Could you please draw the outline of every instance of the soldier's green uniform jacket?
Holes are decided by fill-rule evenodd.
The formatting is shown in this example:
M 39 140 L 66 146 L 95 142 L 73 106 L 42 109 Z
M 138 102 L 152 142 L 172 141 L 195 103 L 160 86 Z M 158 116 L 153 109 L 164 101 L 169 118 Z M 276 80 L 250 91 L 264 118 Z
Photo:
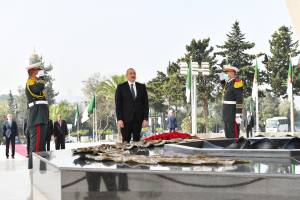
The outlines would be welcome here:
M 26 85 L 26 94 L 28 103 L 27 122 L 28 127 L 30 127 L 34 126 L 38 124 L 46 124 L 48 123 L 49 115 L 49 109 L 47 104 L 42 102 L 46 102 L 46 97 L 44 93 L 45 84 L 45 80 L 40 80 L 28 79 Z
M 236 114 L 240 114 L 242 113 L 243 103 L 243 81 L 236 78 L 225 83 L 223 97 L 223 120 L 226 122 L 234 122 L 235 120 Z

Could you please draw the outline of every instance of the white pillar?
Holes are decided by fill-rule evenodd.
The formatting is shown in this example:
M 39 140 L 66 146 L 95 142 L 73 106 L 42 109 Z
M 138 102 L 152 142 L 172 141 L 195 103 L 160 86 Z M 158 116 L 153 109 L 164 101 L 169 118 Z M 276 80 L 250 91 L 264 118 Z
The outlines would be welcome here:
M 257 96 L 255 100 L 256 104 L 256 135 L 260 135 L 258 134 L 259 132 L 259 116 L 258 101 L 258 93 Z
M 295 127 L 294 114 L 294 100 L 293 95 L 291 100 L 290 107 L 290 117 L 291 131 L 292 135 L 293 135 L 295 131 Z
M 192 96 L 191 100 L 192 106 L 192 135 L 196 135 L 197 133 L 197 101 L 196 97 L 197 99 L 196 88 L 197 90 L 196 85 L 196 81 L 197 83 L 196 77 L 194 74 L 192 77 Z

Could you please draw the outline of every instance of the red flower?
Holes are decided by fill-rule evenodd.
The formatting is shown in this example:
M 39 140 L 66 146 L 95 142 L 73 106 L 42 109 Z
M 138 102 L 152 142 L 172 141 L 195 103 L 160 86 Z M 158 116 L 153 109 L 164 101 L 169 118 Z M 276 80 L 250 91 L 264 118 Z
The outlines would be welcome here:
M 163 140 L 178 139 L 178 138 L 183 139 L 188 139 L 193 137 L 189 134 L 185 133 L 174 132 L 168 133 L 170 132 L 164 132 L 166 133 L 162 133 L 158 135 L 155 135 L 144 138 L 144 140 L 161 140 L 159 139 Z

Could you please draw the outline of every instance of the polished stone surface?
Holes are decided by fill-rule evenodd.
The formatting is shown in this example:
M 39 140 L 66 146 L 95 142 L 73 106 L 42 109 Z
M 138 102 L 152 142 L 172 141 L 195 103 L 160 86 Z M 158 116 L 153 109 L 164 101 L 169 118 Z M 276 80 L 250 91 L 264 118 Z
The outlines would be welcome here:
M 191 165 L 162 165 L 124 164 L 118 164 L 111 162 L 101 162 L 87 161 L 83 159 L 79 155 L 73 156 L 72 151 L 70 150 L 63 150 L 65 151 L 60 151 L 42 152 L 38 155 L 34 156 L 41 159 L 46 163 L 60 170 L 85 171 L 90 171 L 109 172 L 113 171 L 118 172 L 148 172 L 177 173 L 222 173 L 245 174 L 260 174 L 276 176 L 286 175 L 296 176 L 300 174 L 300 162 L 295 158 L 238 158 L 240 159 L 249 160 L 250 162 L 245 164 L 231 165 L 226 166 L 222 165 L 203 166 Z M 224 159 L 230 159 L 229 157 Z
M 283 149 L 286 143 L 292 139 L 291 137 L 283 137 L 279 138 L 257 138 L 245 139 L 239 138 L 243 140 L 253 144 L 257 144 L 260 142 L 260 148 L 251 148 L 250 146 L 246 147 L 247 145 L 242 148 L 227 148 L 230 146 L 236 146 L 236 139 L 218 139 L 198 141 L 185 142 L 178 144 L 166 144 L 163 151 L 167 154 L 185 154 L 187 155 L 198 154 L 216 156 L 226 156 L 224 157 L 232 156 L 241 158 L 245 157 L 262 158 L 281 158 L 300 157 L 300 149 Z M 273 146 L 274 149 L 268 149 L 268 148 L 268 144 Z M 294 145 L 299 146 L 298 142 L 299 138 L 293 138 L 298 140 Z M 263 148 L 263 146 L 267 147 L 267 148 Z
M 181 199 L 203 200 L 226 199 L 230 200 L 237 199 L 247 200 L 254 199 L 270 199 L 274 200 L 299 199 L 300 193 L 298 187 L 300 183 L 300 165 L 298 159 L 257 159 L 251 158 L 250 163 L 230 166 L 206 166 L 176 165 L 138 165 L 118 164 L 110 162 L 104 163 L 84 160 L 79 155 L 73 156 L 70 150 L 34 154 L 34 160 L 33 181 L 35 186 L 50 200 L 82 200 L 105 199 L 141 199 L 145 200 L 156 199 L 174 200 Z

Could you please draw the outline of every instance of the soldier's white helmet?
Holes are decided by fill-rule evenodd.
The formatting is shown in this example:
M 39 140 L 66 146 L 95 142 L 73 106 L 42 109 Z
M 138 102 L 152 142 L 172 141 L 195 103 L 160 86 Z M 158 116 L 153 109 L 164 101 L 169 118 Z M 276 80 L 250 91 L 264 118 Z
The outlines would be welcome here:
M 230 65 L 224 65 L 223 69 L 225 72 L 228 71 L 235 71 L 237 73 L 239 71 L 238 68 Z

